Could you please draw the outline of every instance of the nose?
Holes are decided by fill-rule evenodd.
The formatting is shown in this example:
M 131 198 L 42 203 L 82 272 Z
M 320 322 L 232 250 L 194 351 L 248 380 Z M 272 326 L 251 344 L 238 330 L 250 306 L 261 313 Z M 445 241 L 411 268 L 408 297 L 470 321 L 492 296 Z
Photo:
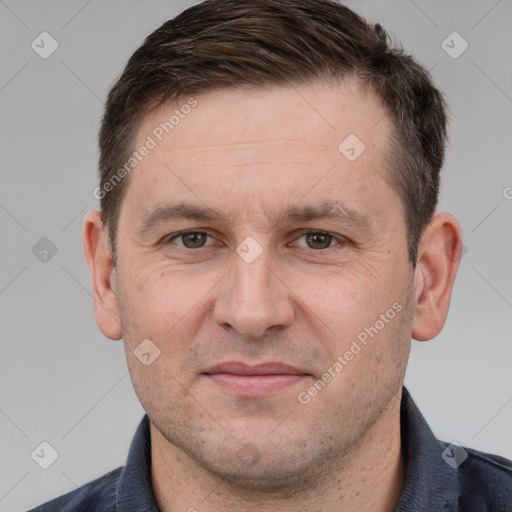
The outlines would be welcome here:
M 221 327 L 234 329 L 245 338 L 260 338 L 264 336 L 267 330 L 281 328 L 291 325 L 295 315 L 293 305 L 293 294 L 288 287 L 278 275 L 276 270 L 272 263 L 268 250 L 264 251 L 254 262 L 248 263 L 234 251 L 232 255 L 232 265 L 230 270 L 219 285 L 220 289 L 213 312 L 214 319 Z

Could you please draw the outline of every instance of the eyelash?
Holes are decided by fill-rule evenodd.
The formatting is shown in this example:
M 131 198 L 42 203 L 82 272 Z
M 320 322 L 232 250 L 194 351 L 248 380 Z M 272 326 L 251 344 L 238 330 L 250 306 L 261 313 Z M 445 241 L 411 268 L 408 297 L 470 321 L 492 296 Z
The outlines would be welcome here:
M 343 246 L 348 244 L 349 242 L 347 239 L 326 231 L 314 230 L 302 232 L 296 240 L 306 235 L 313 234 L 318 234 L 330 236 L 334 240 L 338 243 L 333 246 L 330 246 L 323 249 L 310 249 L 316 251 L 325 251 L 326 249 L 330 249 L 339 245 Z M 205 231 L 191 230 L 186 230 L 175 233 L 166 238 L 165 245 L 170 244 L 176 239 L 182 236 L 189 234 L 203 234 L 212 238 L 214 238 Z M 209 246 L 205 246 L 196 248 L 190 248 L 176 244 L 183 249 L 191 251 L 195 250 L 204 249 Z M 301 247 L 307 249 L 309 247 Z

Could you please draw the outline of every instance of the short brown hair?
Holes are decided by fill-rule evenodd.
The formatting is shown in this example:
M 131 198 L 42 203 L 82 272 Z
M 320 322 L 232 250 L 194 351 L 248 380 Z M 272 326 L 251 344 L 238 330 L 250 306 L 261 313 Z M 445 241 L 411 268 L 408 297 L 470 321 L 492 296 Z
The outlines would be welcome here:
M 100 156 L 99 163 L 101 216 L 108 230 L 114 263 L 119 211 L 129 180 L 125 179 L 116 186 L 106 186 L 130 157 L 140 122 L 148 113 L 165 103 L 218 89 L 238 87 L 261 87 L 305 84 L 316 80 L 354 77 L 377 94 L 387 108 L 394 125 L 386 153 L 386 178 L 403 200 L 406 218 L 409 259 L 415 269 L 419 239 L 435 211 L 438 199 L 440 172 L 443 163 L 446 138 L 446 115 L 443 96 L 433 84 L 428 72 L 400 48 L 391 48 L 387 34 L 379 24 L 371 25 L 353 11 L 333 0 L 207 0 L 186 10 L 150 34 L 130 58 L 122 74 L 109 93 L 99 135 Z

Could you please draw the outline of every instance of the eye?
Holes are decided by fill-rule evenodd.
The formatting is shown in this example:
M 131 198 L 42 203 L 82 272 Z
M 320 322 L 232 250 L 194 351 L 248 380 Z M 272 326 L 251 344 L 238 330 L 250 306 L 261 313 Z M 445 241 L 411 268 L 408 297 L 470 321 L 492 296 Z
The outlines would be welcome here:
M 333 245 L 339 245 L 347 242 L 341 238 L 336 237 L 330 233 L 318 231 L 311 231 L 303 234 L 296 240 L 299 240 L 305 237 L 305 245 L 297 244 L 298 246 L 312 249 L 316 250 L 325 249 L 333 246 Z M 335 244 L 332 242 L 336 242 Z
M 180 246 L 190 249 L 195 249 L 207 246 L 206 242 L 207 238 L 211 238 L 207 233 L 198 231 L 189 231 L 177 233 L 168 238 L 167 243 L 175 243 Z M 181 241 L 183 243 L 176 243 L 175 240 Z
M 327 232 L 317 231 L 309 231 L 300 236 L 295 243 L 296 246 L 317 250 L 326 249 L 338 245 L 343 245 L 348 242 L 342 237 L 336 236 Z M 214 245 L 215 241 L 212 237 L 205 232 L 199 231 L 186 231 L 172 234 L 166 241 L 167 244 L 174 244 L 189 249 L 197 249 L 211 245 Z M 296 242 L 304 238 L 304 243 L 298 243 Z M 211 238 L 211 242 L 207 243 L 207 238 Z

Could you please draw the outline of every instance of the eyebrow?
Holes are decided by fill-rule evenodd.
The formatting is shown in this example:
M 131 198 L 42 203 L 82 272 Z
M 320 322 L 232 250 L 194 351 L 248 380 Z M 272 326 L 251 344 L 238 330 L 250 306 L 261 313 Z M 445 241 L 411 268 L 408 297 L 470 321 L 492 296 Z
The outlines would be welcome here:
M 341 201 L 331 200 L 315 205 L 299 205 L 295 204 L 284 206 L 276 213 L 264 212 L 267 218 L 272 225 L 288 222 L 306 222 L 316 220 L 334 220 L 350 226 L 356 227 L 368 235 L 373 235 L 375 223 L 367 216 L 349 207 Z M 235 216 L 210 207 L 181 202 L 144 210 L 139 216 L 140 226 L 140 231 L 144 232 L 175 220 L 190 220 L 208 222 L 213 222 L 221 224 L 229 224 Z

